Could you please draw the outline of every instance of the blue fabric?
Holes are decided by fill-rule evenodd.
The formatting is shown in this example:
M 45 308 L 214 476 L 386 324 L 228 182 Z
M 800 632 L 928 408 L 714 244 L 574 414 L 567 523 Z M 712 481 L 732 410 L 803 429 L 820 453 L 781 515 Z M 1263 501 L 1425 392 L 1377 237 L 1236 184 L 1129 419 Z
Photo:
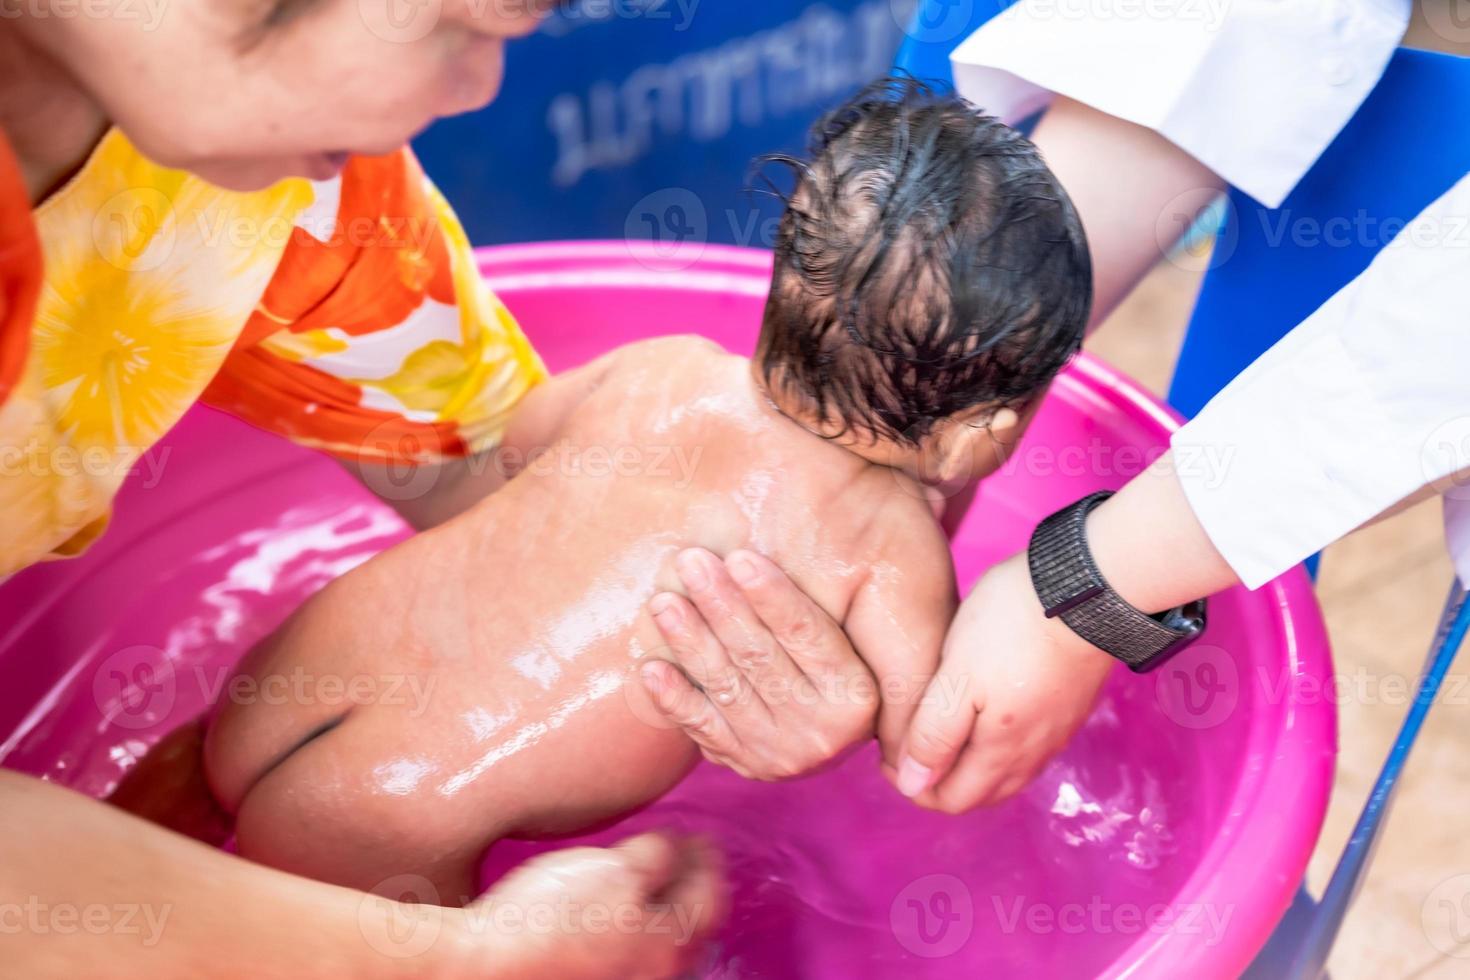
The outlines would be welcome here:
M 1016 0 L 921 0 L 909 24 L 907 36 L 895 62 L 895 69 L 907 72 L 916 78 L 952 88 L 953 78 L 949 58 L 954 49 L 972 33 L 1002 10 L 1010 6 Z
M 888 69 L 905 34 L 891 0 L 778 0 L 755 3 L 714 3 L 695 0 L 621 0 L 615 3 L 574 2 L 557 8 L 534 35 L 508 44 L 504 94 L 484 110 L 438 122 L 413 142 L 426 170 L 451 202 L 476 245 L 548 239 L 627 238 L 664 242 L 709 241 L 770 248 L 782 206 L 770 196 L 746 193 L 750 160 L 763 153 L 800 151 L 812 120 Z
M 1378 86 L 1279 209 L 1266 209 L 1239 191 L 1231 190 L 1229 210 L 1178 363 L 1168 400 L 1186 416 L 1193 415 L 1230 380 L 1359 273 L 1402 226 L 1470 170 L 1470 127 L 1465 124 L 1465 106 L 1470 100 L 1470 59 L 1400 48 L 1392 58 Z

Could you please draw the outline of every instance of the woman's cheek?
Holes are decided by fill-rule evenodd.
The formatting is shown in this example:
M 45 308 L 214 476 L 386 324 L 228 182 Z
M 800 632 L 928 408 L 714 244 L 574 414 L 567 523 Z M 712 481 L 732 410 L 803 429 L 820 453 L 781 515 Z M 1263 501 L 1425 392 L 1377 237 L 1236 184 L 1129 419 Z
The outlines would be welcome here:
M 435 116 L 449 116 L 480 109 L 492 102 L 500 90 L 504 69 L 504 43 L 498 38 L 476 38 L 448 64 L 444 74 L 444 98 L 435 109 Z

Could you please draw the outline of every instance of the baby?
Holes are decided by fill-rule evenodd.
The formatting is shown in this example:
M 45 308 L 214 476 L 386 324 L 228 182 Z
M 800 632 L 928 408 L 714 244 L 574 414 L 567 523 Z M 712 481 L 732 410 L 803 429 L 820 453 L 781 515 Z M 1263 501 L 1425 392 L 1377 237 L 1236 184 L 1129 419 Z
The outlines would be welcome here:
M 266 690 L 272 678 L 408 678 L 398 689 L 424 693 L 340 707 L 340 699 L 225 700 L 210 721 L 201 756 L 209 790 L 233 822 L 242 856 L 312 877 L 368 890 L 403 872 L 427 876 L 448 904 L 473 896 L 477 862 L 498 837 L 566 834 L 621 814 L 666 792 L 698 758 L 682 732 L 659 724 L 635 675 L 642 657 L 660 656 L 660 635 L 644 606 L 658 590 L 680 590 L 672 556 L 693 545 L 721 554 L 746 546 L 769 556 L 843 628 L 884 689 L 877 736 L 891 754 L 937 660 L 957 595 L 938 505 L 1001 463 L 1051 379 L 1078 347 L 1091 303 L 1088 250 L 1072 207 L 1026 139 L 960 100 L 899 79 L 871 86 L 817 125 L 810 163 L 781 157 L 797 174 L 776 245 L 774 277 L 754 360 L 730 355 L 711 342 L 681 336 L 632 344 L 538 387 L 519 408 L 500 452 L 505 462 L 530 461 L 501 489 L 450 522 L 403 542 L 324 588 L 246 658 L 238 670 Z

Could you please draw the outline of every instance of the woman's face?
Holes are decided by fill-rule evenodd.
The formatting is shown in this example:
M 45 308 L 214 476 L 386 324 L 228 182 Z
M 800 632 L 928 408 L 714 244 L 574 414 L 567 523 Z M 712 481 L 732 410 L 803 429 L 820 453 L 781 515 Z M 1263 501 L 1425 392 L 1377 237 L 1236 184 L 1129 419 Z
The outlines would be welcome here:
M 159 164 L 185 169 L 226 188 L 255 189 L 292 175 L 324 179 L 336 173 L 348 154 L 382 154 L 398 149 L 435 119 L 480 108 L 493 99 L 501 82 L 505 40 L 530 33 L 554 0 L 117 0 L 92 7 L 94 13 L 110 8 L 110 16 L 72 15 L 39 22 L 44 43 L 142 152 Z M 69 0 L 48 0 L 58 8 Z

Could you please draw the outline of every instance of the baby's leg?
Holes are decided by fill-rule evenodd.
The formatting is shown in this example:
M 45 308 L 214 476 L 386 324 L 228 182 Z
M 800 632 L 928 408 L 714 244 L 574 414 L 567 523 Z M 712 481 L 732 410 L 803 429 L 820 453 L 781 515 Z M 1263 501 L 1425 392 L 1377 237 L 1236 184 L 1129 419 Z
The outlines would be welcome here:
M 413 892 L 415 901 L 456 906 L 471 900 L 476 892 L 476 864 L 489 839 L 504 834 L 503 816 L 489 806 L 474 812 L 409 785 L 413 777 L 411 760 L 387 781 L 398 780 L 400 792 L 374 792 L 374 782 L 384 782 L 374 763 L 379 746 L 401 742 L 402 732 L 385 730 L 382 720 L 363 710 L 309 739 L 255 781 L 240 801 L 235 824 L 238 853 L 254 861 L 321 880 L 400 898 L 405 890 Z
M 502 836 L 541 837 L 579 831 L 652 800 L 680 780 L 696 757 L 692 744 L 678 731 L 650 723 L 653 712 L 638 709 L 642 688 L 623 688 L 635 676 L 625 643 L 596 644 L 568 663 L 550 687 L 531 680 L 503 654 L 405 655 L 401 640 L 385 646 L 360 633 L 357 652 L 340 661 L 329 653 L 351 639 L 336 629 L 323 631 L 318 624 L 335 618 L 309 602 L 281 632 L 252 654 L 241 670 L 264 690 L 271 677 L 290 673 L 405 680 L 399 690 L 420 692 L 421 698 L 380 699 L 332 711 L 312 702 L 229 701 L 211 724 L 206 749 L 208 777 L 223 805 L 237 816 L 237 846 L 244 857 L 307 876 L 366 890 L 402 891 L 405 875 L 428 880 L 442 904 L 459 905 L 475 895 L 477 865 L 487 847 Z
M 478 865 L 486 849 L 499 837 L 547 837 L 582 831 L 654 799 L 677 782 L 694 762 L 693 746 L 682 735 L 650 728 L 629 713 L 621 695 L 614 693 L 607 704 L 585 704 L 577 717 L 567 717 L 565 700 L 546 713 L 529 713 L 502 737 L 467 750 L 450 732 L 458 710 L 416 719 L 374 706 L 356 710 L 323 732 L 312 735 L 252 783 L 239 802 L 236 825 L 238 851 L 249 859 L 319 879 L 371 891 L 401 889 L 405 875 L 427 878 L 435 893 L 419 899 L 457 906 L 475 897 Z M 239 719 L 228 738 L 266 718 Z

